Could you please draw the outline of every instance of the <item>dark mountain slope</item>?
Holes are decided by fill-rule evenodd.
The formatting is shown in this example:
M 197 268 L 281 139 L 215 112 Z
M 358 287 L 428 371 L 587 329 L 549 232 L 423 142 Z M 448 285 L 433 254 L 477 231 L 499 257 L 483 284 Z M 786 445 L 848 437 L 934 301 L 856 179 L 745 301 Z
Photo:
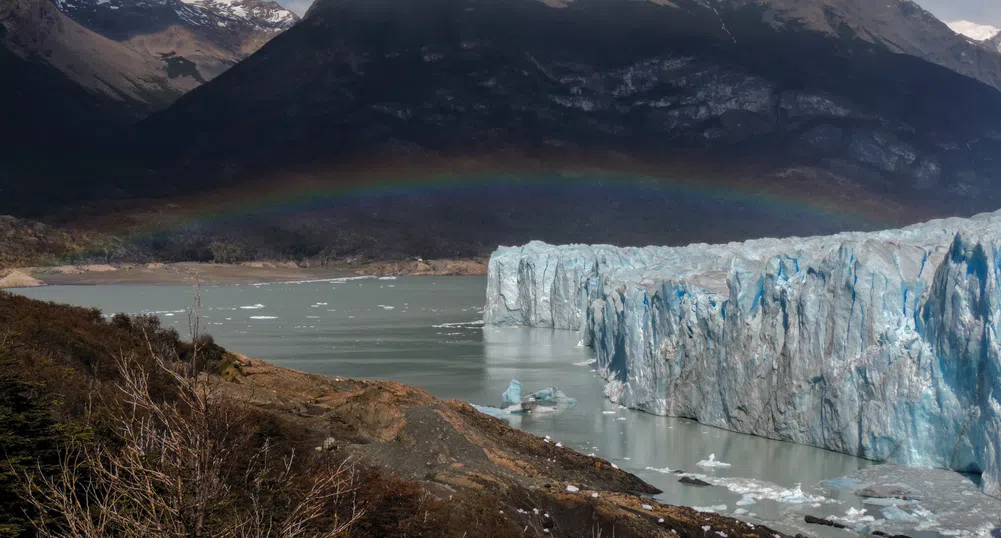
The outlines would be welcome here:
M 0 111 L 6 135 L 0 149 L 0 206 L 7 211 L 24 210 L 42 205 L 55 205 L 85 194 L 92 196 L 99 190 L 99 181 L 87 186 L 72 180 L 97 155 L 104 151 L 103 143 L 123 134 L 129 114 L 119 102 L 89 92 L 54 68 L 38 60 L 22 58 L 0 46 L 0 68 L 4 81 L 0 86 Z
M 242 181 L 267 169 L 281 170 L 310 163 L 364 162 L 368 159 L 482 154 L 502 151 L 549 156 L 554 152 L 597 155 L 613 152 L 648 161 L 669 158 L 749 160 L 780 170 L 801 163 L 848 173 L 855 181 L 874 176 L 903 189 L 939 185 L 951 191 L 982 192 L 993 169 L 983 154 L 996 144 L 990 137 L 1001 115 L 1001 91 L 910 55 L 896 53 L 874 38 L 879 25 L 836 24 L 834 32 L 816 30 L 814 20 L 792 18 L 775 2 L 719 2 L 719 9 L 689 0 L 661 4 L 615 0 L 578 0 L 559 10 L 535 0 L 428 0 L 417 2 L 319 0 L 302 23 L 211 84 L 199 89 L 141 127 L 152 167 L 180 163 L 182 171 L 200 170 L 216 180 L 227 175 Z M 854 20 L 833 2 L 810 1 L 831 21 Z

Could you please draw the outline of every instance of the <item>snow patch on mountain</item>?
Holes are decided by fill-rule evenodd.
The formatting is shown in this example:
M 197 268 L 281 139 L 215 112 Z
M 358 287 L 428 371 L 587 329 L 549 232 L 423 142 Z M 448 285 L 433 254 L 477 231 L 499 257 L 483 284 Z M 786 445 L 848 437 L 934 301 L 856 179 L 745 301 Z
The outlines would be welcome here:
M 56 5 L 65 13 L 71 17 L 86 13 L 88 17 L 102 10 L 120 10 L 131 13 L 142 12 L 153 16 L 157 13 L 172 12 L 181 20 L 193 26 L 218 27 L 229 27 L 233 25 L 242 25 L 256 30 L 277 32 L 288 29 L 298 21 L 299 17 L 276 2 L 268 0 L 55 0 Z
M 964 20 L 960 20 L 946 23 L 952 30 L 958 34 L 968 37 L 976 41 L 986 41 L 996 36 L 1001 33 L 1001 28 L 989 25 L 984 25 Z

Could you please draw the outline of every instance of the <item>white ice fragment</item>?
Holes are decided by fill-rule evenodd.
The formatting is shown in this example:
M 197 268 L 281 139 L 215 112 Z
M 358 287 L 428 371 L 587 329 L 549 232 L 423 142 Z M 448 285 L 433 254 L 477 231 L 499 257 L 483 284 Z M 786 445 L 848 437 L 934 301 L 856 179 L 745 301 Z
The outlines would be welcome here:
M 641 504 L 641 508 L 645 510 L 651 510 L 653 509 L 652 505 L 648 504 Z
M 706 468 L 726 468 L 731 467 L 731 464 L 722 462 L 715 459 L 715 454 L 711 454 L 707 460 L 702 460 L 697 463 L 698 466 Z

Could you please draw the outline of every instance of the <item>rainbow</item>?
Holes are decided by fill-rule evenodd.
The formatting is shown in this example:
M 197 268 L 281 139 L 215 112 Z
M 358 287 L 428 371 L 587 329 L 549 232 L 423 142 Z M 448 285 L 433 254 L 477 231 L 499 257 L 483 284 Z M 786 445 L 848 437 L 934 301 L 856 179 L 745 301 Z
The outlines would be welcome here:
M 126 209 L 90 217 L 87 228 L 100 230 L 127 243 L 178 230 L 219 229 L 260 220 L 277 222 L 309 212 L 336 214 L 339 209 L 355 206 L 360 202 L 394 200 L 449 202 L 455 205 L 492 199 L 500 194 L 527 199 L 544 195 L 558 203 L 567 197 L 590 198 L 599 207 L 605 196 L 619 201 L 650 200 L 664 201 L 664 215 L 683 207 L 721 208 L 717 215 L 707 214 L 704 230 L 696 210 L 663 225 L 677 240 L 664 242 L 649 235 L 636 241 L 669 244 L 728 241 L 761 233 L 762 226 L 739 229 L 753 219 L 775 222 L 767 234 L 802 235 L 815 232 L 793 229 L 798 222 L 824 222 L 827 230 L 870 230 L 894 228 L 943 215 L 910 200 L 905 202 L 877 195 L 809 169 L 782 174 L 716 166 L 645 166 L 636 164 L 579 162 L 554 166 L 551 161 L 521 161 L 513 164 L 511 158 L 465 158 L 422 164 L 389 165 L 287 172 L 254 182 L 234 181 L 231 185 L 192 197 L 144 201 Z M 655 217 L 635 220 L 625 226 L 640 227 L 657 224 Z M 575 206 L 563 205 L 564 214 L 571 214 Z M 710 222 L 723 214 L 727 222 Z M 747 213 L 727 213 L 730 207 Z M 648 230 L 637 229 L 637 236 Z
M 551 170 L 541 170 L 537 168 L 489 169 L 477 168 L 414 169 L 393 167 L 350 171 L 298 174 L 228 188 L 187 200 L 173 200 L 176 210 L 168 213 L 167 226 L 210 222 L 216 220 L 332 208 L 359 200 L 416 197 L 455 198 L 485 195 L 498 188 L 530 191 L 544 189 L 599 190 L 625 197 L 631 194 L 683 199 L 747 204 L 763 211 L 795 213 L 839 220 L 862 229 L 893 228 L 937 215 L 932 211 L 856 189 L 833 187 L 819 179 L 787 181 L 783 176 L 756 177 L 716 170 L 621 170 L 593 167 Z

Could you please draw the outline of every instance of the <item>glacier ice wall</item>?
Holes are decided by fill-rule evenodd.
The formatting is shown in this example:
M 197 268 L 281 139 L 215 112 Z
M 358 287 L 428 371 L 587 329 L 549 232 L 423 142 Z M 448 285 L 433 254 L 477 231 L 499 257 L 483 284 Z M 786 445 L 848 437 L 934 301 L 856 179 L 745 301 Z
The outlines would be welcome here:
M 652 413 L 689 418 L 730 430 L 825 448 L 870 459 L 983 473 L 984 490 L 1001 497 L 1001 351 L 998 341 L 1001 297 L 1001 216 L 1000 212 L 965 219 L 943 219 L 896 230 L 809 238 L 767 239 L 721 245 L 631 248 L 577 245 L 555 246 L 534 242 L 522 247 L 498 249 L 490 259 L 485 322 L 492 325 L 549 327 L 580 331 L 583 342 L 593 347 L 611 400 Z

